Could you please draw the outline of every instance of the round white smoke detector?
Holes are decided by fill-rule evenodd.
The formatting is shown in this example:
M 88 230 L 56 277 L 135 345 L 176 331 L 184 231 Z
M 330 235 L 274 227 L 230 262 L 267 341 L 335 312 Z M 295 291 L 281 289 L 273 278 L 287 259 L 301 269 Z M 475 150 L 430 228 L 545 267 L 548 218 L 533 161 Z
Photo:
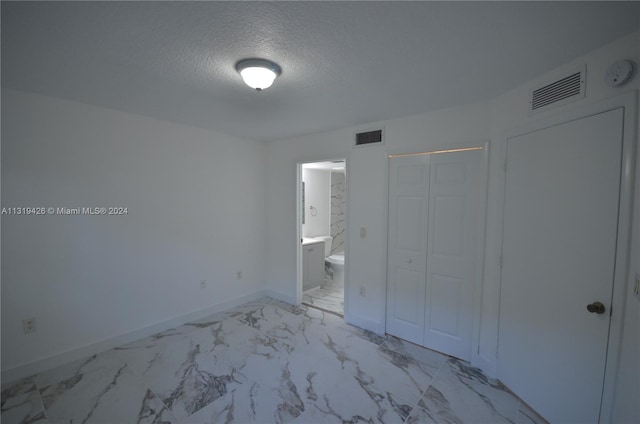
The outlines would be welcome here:
M 631 78 L 633 74 L 633 63 L 628 60 L 620 60 L 610 65 L 605 74 L 605 80 L 608 85 L 612 87 L 617 87 L 623 85 L 628 82 Z

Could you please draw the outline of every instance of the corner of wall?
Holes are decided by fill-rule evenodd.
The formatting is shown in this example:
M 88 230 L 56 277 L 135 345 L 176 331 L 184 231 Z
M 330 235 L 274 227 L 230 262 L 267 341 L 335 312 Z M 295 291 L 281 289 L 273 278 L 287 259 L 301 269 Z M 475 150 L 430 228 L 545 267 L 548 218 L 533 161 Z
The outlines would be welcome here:
M 266 296 L 275 297 L 268 290 L 261 290 L 252 294 L 246 295 L 205 308 L 191 312 L 142 328 L 137 329 L 127 333 L 108 338 L 83 346 L 7 369 L 2 369 L 0 379 L 4 384 L 13 382 L 26 377 L 78 360 L 136 341 L 168 329 L 204 318 L 210 315 L 236 307 L 248 302 L 255 301 Z

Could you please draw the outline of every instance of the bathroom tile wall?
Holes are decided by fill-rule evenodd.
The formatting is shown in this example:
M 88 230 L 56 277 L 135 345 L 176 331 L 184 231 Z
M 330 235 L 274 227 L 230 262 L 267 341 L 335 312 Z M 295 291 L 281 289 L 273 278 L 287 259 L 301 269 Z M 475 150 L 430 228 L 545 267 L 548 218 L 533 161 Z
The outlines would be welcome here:
M 345 207 L 346 181 L 345 174 L 341 172 L 331 172 L 331 218 L 330 223 L 331 235 L 333 239 L 331 254 L 344 252 L 344 239 L 345 217 Z
M 304 223 L 302 226 L 302 233 L 303 237 L 317 237 L 330 235 L 331 219 L 331 204 L 330 200 L 331 194 L 331 178 L 329 170 L 307 169 L 303 168 L 302 173 L 302 180 L 305 184 L 305 206 L 304 204 L 305 218 Z

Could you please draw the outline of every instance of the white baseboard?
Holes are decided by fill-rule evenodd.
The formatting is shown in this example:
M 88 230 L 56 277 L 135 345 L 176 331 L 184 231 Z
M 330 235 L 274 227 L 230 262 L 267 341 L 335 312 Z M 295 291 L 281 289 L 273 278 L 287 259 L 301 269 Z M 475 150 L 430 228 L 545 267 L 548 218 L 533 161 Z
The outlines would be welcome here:
M 268 290 L 260 290 L 260 291 L 231 300 L 219 303 L 206 308 L 191 312 L 142 328 L 120 335 L 101 340 L 94 343 L 60 353 L 12 368 L 1 371 L 1 380 L 3 385 L 53 368 L 103 352 L 149 336 L 168 329 L 203 318 L 209 315 L 229 309 L 261 298 L 266 296 L 270 296 L 279 299 Z M 288 303 L 292 302 L 279 298 Z
M 293 305 L 297 305 L 296 299 L 295 298 L 270 289 L 266 289 L 268 290 L 265 290 L 265 295 L 284 302 Z
M 384 327 L 383 323 L 377 322 L 349 313 L 346 310 L 344 318 L 346 323 L 352 325 L 359 327 L 363 329 L 368 330 L 380 335 L 384 335 Z
M 470 363 L 474 366 L 481 369 L 485 375 L 491 378 L 497 378 L 497 371 L 496 360 L 488 358 L 480 354 L 472 354 Z

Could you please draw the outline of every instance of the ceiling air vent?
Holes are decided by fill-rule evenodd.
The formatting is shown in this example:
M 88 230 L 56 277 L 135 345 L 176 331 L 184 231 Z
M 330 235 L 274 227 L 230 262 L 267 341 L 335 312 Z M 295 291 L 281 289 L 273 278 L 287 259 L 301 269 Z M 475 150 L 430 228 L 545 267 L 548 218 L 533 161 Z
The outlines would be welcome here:
M 535 112 L 558 106 L 583 98 L 585 94 L 585 69 L 583 66 L 581 69 L 536 89 L 531 91 L 530 110 Z
M 382 128 L 377 130 L 369 131 L 366 132 L 356 133 L 355 138 L 355 145 L 358 146 L 373 144 L 379 144 L 383 143 L 383 132 Z

